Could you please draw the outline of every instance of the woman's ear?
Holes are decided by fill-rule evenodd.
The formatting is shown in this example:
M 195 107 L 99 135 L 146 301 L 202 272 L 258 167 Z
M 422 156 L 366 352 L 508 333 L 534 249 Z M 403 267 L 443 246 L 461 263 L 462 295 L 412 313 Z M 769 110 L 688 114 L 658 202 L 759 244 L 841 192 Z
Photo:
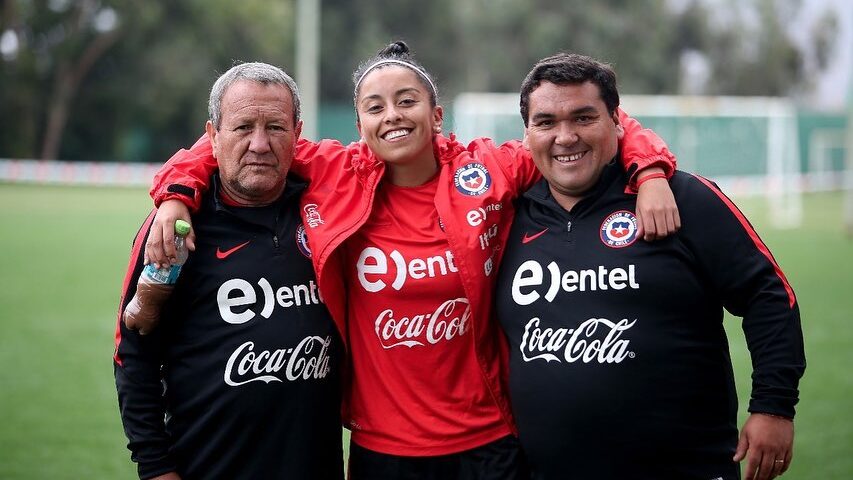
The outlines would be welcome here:
M 440 105 L 433 108 L 433 121 L 434 125 L 433 127 L 434 133 L 439 134 L 442 132 L 443 116 L 443 109 Z

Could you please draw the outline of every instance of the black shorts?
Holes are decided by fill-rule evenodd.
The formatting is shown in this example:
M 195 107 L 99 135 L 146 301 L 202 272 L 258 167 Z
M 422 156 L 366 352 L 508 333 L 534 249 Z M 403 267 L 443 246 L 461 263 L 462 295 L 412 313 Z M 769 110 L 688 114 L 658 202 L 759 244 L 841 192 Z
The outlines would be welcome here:
M 522 452 L 517 437 L 508 436 L 473 449 L 449 455 L 421 457 L 399 456 L 380 453 L 363 448 L 352 442 L 350 443 L 349 480 L 526 480 L 530 478 L 525 457 Z

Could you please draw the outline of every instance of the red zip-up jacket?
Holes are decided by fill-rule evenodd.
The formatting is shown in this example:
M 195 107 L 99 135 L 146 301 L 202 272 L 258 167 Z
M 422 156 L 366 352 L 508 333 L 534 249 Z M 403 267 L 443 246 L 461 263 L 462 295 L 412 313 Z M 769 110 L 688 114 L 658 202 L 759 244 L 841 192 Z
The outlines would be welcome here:
M 434 150 L 440 169 L 435 204 L 470 304 L 472 333 L 482 375 L 507 424 L 515 431 L 510 410 L 506 385 L 507 346 L 493 315 L 493 293 L 498 265 L 514 214 L 513 200 L 541 178 L 528 152 L 517 140 L 497 146 L 489 139 L 476 139 L 466 147 L 451 136 L 437 135 L 434 141 Z M 303 222 L 305 226 L 320 291 L 347 345 L 346 293 L 344 286 L 342 244 L 366 222 L 372 209 L 375 193 L 386 167 L 363 142 L 344 146 L 336 141 L 311 142 L 300 139 L 291 171 L 311 182 L 301 201 Z M 178 151 L 155 176 L 151 192 L 156 204 L 176 197 L 195 211 L 208 179 L 217 166 L 209 141 L 205 135 L 191 149 Z M 661 166 L 669 177 L 675 169 L 675 158 L 656 134 L 620 112 L 625 135 L 620 145 L 624 165 L 632 177 L 638 171 L 651 166 Z M 347 411 L 344 407 L 344 422 L 348 425 Z

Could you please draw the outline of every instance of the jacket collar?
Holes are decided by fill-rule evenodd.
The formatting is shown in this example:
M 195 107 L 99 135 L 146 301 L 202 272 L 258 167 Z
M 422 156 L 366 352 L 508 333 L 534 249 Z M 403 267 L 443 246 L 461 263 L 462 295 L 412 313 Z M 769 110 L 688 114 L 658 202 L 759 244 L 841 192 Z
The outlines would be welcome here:
M 594 202 L 603 195 L 611 188 L 618 188 L 621 192 L 627 182 L 627 177 L 622 167 L 620 160 L 620 155 L 617 153 L 613 160 L 605 166 L 599 179 L 594 186 L 571 210 L 575 212 L 587 205 Z M 536 184 L 523 194 L 523 197 L 550 208 L 564 209 L 553 197 L 547 180 L 543 177 Z
M 283 205 L 289 202 L 290 200 L 299 195 L 308 187 L 306 182 L 293 175 L 288 175 L 282 195 L 273 203 Z M 219 173 L 215 173 L 211 178 L 210 184 L 212 185 L 210 199 L 215 211 L 227 211 L 232 208 L 225 204 L 221 197 L 221 181 Z

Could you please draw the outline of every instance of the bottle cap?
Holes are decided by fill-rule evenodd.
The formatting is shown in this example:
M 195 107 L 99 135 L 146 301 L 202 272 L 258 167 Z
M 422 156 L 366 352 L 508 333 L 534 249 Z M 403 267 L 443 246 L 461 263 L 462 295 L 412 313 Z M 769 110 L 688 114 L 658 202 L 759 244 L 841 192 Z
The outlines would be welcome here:
M 188 223 L 183 220 L 177 220 L 175 223 L 175 231 L 177 235 L 181 236 L 185 236 L 189 233 L 191 228 L 189 223 Z

